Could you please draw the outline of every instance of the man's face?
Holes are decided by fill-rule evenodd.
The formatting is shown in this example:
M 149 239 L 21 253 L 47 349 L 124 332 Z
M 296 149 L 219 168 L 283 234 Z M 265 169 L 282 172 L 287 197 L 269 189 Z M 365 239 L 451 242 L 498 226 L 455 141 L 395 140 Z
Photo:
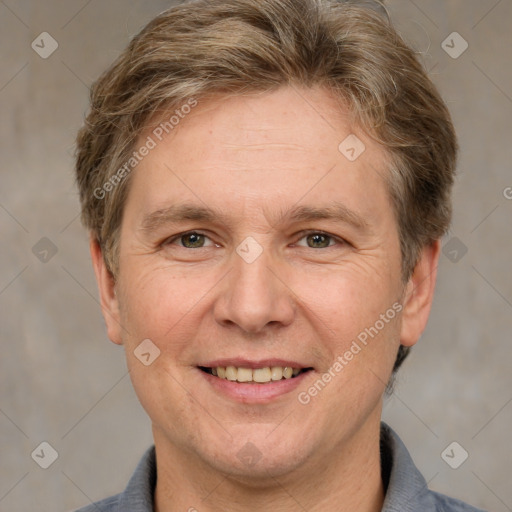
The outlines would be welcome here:
M 386 175 L 385 152 L 352 125 L 325 90 L 282 88 L 276 92 L 201 103 L 161 142 L 149 130 L 140 137 L 137 149 L 149 135 L 158 143 L 133 171 L 120 234 L 119 271 L 113 310 L 106 317 L 111 340 L 124 344 L 135 390 L 152 421 L 157 444 L 164 444 L 194 461 L 225 472 L 246 475 L 282 474 L 330 459 L 380 418 L 382 393 L 389 378 L 400 341 L 402 322 L 397 306 L 402 298 L 401 259 L 397 226 L 384 179 Z M 273 368 L 274 378 L 279 378 L 282 366 L 302 371 L 295 377 L 263 383 L 241 383 L 245 378 L 267 379 Z M 159 348 L 160 355 L 147 366 L 133 353 L 146 338 L 152 341 L 143 359 L 152 359 Z M 364 143 L 365 150 L 354 160 L 360 150 L 351 137 L 339 150 L 340 143 L 353 133 Z M 211 374 L 230 365 L 243 370 L 227 370 L 233 381 Z

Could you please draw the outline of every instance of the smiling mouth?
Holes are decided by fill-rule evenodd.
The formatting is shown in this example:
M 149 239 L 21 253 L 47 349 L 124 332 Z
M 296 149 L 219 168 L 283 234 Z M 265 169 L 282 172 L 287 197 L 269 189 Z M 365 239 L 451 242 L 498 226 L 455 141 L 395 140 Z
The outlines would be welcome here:
M 208 367 L 198 366 L 200 370 L 211 375 L 225 380 L 234 381 L 241 383 L 249 383 L 264 384 L 294 378 L 301 374 L 312 370 L 314 368 L 297 368 L 277 366 L 259 368 L 255 369 L 244 367 L 226 366 Z

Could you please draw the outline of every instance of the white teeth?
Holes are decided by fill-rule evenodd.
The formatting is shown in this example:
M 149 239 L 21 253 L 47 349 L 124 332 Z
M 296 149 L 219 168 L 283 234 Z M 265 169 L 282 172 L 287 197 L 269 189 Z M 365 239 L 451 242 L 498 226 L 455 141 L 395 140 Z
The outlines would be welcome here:
M 237 381 L 243 383 L 251 382 L 262 383 L 267 383 L 273 381 L 278 381 L 283 379 L 288 379 L 293 376 L 297 376 L 300 372 L 300 368 L 284 367 L 278 367 L 278 366 L 253 369 L 242 367 L 229 366 L 225 367 L 220 366 L 218 367 L 211 368 L 211 373 L 222 379 L 226 379 L 230 381 Z
M 271 377 L 273 381 L 281 380 L 283 376 L 283 368 L 281 367 L 272 367 L 271 370 Z

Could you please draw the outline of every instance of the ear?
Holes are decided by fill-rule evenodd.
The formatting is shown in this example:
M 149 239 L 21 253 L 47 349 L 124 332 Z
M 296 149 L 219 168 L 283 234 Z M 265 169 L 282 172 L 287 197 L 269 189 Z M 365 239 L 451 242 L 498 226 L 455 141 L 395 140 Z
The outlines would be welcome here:
M 120 345 L 122 344 L 121 327 L 118 298 L 116 294 L 114 277 L 108 269 L 105 263 L 100 245 L 95 236 L 91 234 L 90 239 L 90 251 L 94 270 L 99 290 L 101 307 L 107 329 L 108 336 L 111 341 Z
M 436 240 L 430 245 L 423 248 L 412 275 L 407 284 L 403 304 L 402 320 L 400 341 L 402 345 L 409 347 L 414 345 L 419 339 L 426 326 L 432 304 L 437 274 L 437 269 L 440 252 L 440 241 Z

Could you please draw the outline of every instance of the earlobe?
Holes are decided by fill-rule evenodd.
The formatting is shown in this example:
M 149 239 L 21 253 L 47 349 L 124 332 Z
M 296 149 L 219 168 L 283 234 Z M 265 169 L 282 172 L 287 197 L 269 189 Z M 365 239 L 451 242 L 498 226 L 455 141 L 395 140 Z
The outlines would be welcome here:
M 429 316 L 434 294 L 440 250 L 440 241 L 436 240 L 431 244 L 423 248 L 413 273 L 407 285 L 403 302 L 403 307 L 401 331 L 401 344 L 409 347 L 413 345 L 417 342 L 425 328 Z
M 101 247 L 95 236 L 91 233 L 89 246 L 94 270 L 99 291 L 101 307 L 107 329 L 108 336 L 110 340 L 117 344 L 122 344 L 121 328 L 118 297 L 117 297 L 114 278 L 105 263 Z

